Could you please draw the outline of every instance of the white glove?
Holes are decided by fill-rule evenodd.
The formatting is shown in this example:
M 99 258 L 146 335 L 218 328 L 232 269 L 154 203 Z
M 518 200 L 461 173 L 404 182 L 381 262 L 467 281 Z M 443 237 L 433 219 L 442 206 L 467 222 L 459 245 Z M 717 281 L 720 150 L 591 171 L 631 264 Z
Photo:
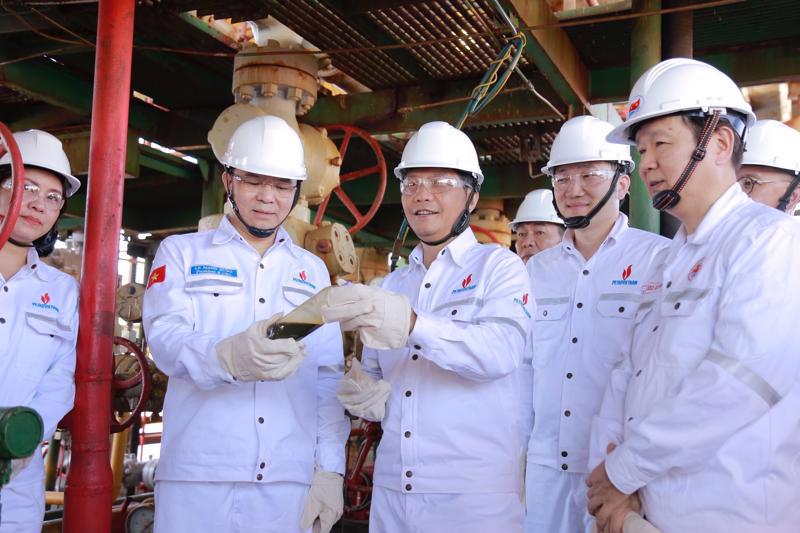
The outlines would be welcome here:
M 273 380 L 281 380 L 291 375 L 302 362 L 306 354 L 304 342 L 291 339 L 270 339 L 266 336 L 268 328 L 281 317 L 280 313 L 268 319 L 255 322 L 245 331 L 222 340 L 216 346 L 216 353 L 222 367 L 239 381 Z
M 376 349 L 396 349 L 405 346 L 408 340 L 412 312 L 410 303 L 404 295 L 360 284 L 331 287 L 326 301 L 321 307 L 321 312 L 326 322 L 339 322 L 343 331 L 359 330 L 363 344 Z
M 343 477 L 339 474 L 321 470 L 317 470 L 314 475 L 304 510 L 301 516 L 300 526 L 304 532 L 313 526 L 313 533 L 328 533 L 343 514 Z
M 337 397 L 342 405 L 353 415 L 370 421 L 377 422 L 382 420 L 385 414 L 385 405 L 391 390 L 390 384 L 384 380 L 375 380 L 363 371 L 358 359 L 353 358 L 351 368 L 337 385 Z
M 12 480 L 28 466 L 32 460 L 33 455 L 25 458 L 13 459 L 11 461 L 11 470 L 10 481 Z M 38 447 L 37 450 L 38 453 Z

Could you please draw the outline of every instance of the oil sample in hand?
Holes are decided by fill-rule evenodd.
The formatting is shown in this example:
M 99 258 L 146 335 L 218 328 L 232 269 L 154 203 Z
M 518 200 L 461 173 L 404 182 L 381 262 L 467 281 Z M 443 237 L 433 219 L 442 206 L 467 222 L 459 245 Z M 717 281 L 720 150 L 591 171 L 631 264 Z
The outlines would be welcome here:
M 292 338 L 296 340 L 300 340 L 322 326 L 322 323 L 293 323 L 279 322 L 270 326 L 267 330 L 267 337 L 271 339 L 279 339 Z

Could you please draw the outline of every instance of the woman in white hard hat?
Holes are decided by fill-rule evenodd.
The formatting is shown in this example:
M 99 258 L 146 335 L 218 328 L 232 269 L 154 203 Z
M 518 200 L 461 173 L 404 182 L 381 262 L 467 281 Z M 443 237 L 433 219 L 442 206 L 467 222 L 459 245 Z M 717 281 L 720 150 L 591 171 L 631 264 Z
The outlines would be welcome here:
M 756 120 L 735 82 L 711 65 L 688 59 L 671 59 L 648 69 L 633 87 L 628 105 L 628 119 L 609 135 L 609 140 L 633 143 L 641 153 L 640 172 L 657 208 L 667 210 L 683 223 L 670 245 L 659 280 L 643 291 L 649 307 L 638 317 L 625 379 L 612 377 L 597 424 L 605 425 L 617 446 L 589 476 L 589 507 L 602 531 L 619 531 L 609 520 L 628 505 L 630 496 L 638 491 L 647 519 L 664 533 L 699 531 L 711 533 L 792 533 L 800 522 L 800 485 L 796 471 L 800 454 L 800 351 L 795 340 L 800 306 L 800 277 L 795 273 L 800 262 L 800 226 L 779 211 L 750 200 L 736 182 L 746 131 Z
M 589 521 L 586 509 L 585 491 L 592 419 L 599 409 L 611 369 L 621 361 L 623 351 L 630 340 L 639 303 L 641 287 L 646 284 L 668 241 L 660 236 L 629 227 L 627 217 L 618 210 L 628 190 L 633 163 L 628 145 L 607 142 L 606 135 L 614 128 L 611 124 L 590 116 L 579 116 L 565 122 L 553 143 L 549 161 L 542 171 L 552 178 L 556 207 L 568 228 L 560 245 L 540 253 L 526 264 L 537 308 L 527 355 L 533 367 L 533 384 L 523 397 L 532 397 L 533 429 L 528 435 L 526 483 L 527 511 L 525 533 L 579 533 Z
M 162 242 L 155 257 L 144 299 L 143 322 L 154 360 L 170 378 L 164 409 L 164 430 L 156 487 L 155 533 L 251 532 L 294 533 L 316 529 L 327 533 L 342 514 L 343 503 L 344 443 L 351 427 L 334 392 L 343 370 L 342 338 L 337 324 L 324 325 L 301 340 L 267 338 L 267 330 L 275 321 L 330 284 L 328 271 L 320 259 L 294 243 L 281 225 L 298 199 L 300 183 L 307 178 L 301 137 L 281 118 L 265 116 L 246 121 L 236 129 L 219 161 L 226 167 L 222 179 L 234 212 L 224 217 L 217 229 L 170 237 Z
M 553 196 L 552 191 L 545 189 L 539 189 L 528 193 L 518 209 L 515 219 L 509 223 L 509 227 L 516 234 L 515 248 L 517 253 L 525 264 L 536 254 L 557 245 L 560 241 L 564 232 L 564 224 L 555 211 L 553 204 Z
M 71 173 L 69 162 L 59 139 L 43 131 L 30 130 L 13 134 L 24 162 L 25 174 L 14 178 L 24 180 L 23 199 L 20 213 L 9 240 L 0 251 L 0 406 L 24 405 L 35 409 L 44 420 L 44 439 L 49 439 L 61 418 L 72 408 L 74 397 L 74 376 L 78 315 L 78 286 L 73 278 L 43 263 L 41 259 L 53 251 L 57 237 L 57 222 L 64 208 L 66 198 L 78 190 L 80 183 Z M 44 513 L 44 474 L 42 454 L 37 451 L 31 458 L 12 462 L 14 480 L 0 491 L 0 533 L 37 533 L 41 530 Z M 9 210 L 12 188 L 10 153 L 6 153 L 0 160 L 0 220 L 4 219 Z
M 424 124 L 407 143 L 395 173 L 399 180 L 403 209 L 410 226 L 422 242 L 410 254 L 409 265 L 388 275 L 381 289 L 359 286 L 333 288 L 330 304 L 322 309 L 327 320 L 341 320 L 342 328 L 359 330 L 366 346 L 362 358 L 363 372 L 357 366 L 346 375 L 339 397 L 352 414 L 382 422 L 383 434 L 377 453 L 370 516 L 370 533 L 396 533 L 400 531 L 482 533 L 489 531 L 522 533 L 523 513 L 520 489 L 522 450 L 517 376 L 530 316 L 528 283 L 521 260 L 502 246 L 479 244 L 469 226 L 469 212 L 475 207 L 483 177 L 475 148 L 467 135 L 443 121 Z M 385 330 L 398 323 L 404 335 L 389 339 Z
M 741 168 L 738 175 L 740 187 L 755 201 L 760 202 L 792 215 L 800 199 L 800 139 L 800 132 L 775 120 L 762 120 L 757 122 L 747 134 L 747 149 L 744 154 Z

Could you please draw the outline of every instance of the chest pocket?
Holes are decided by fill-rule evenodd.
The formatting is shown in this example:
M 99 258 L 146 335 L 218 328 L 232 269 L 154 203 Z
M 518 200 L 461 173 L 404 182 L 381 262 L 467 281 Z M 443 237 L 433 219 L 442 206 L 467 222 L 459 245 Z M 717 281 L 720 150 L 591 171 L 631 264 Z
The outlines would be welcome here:
M 526 349 L 532 351 L 532 364 L 534 368 L 543 368 L 557 355 L 566 339 L 567 329 L 569 321 L 567 320 L 570 303 L 570 297 L 536 298 L 536 314 L 531 333 L 532 341 Z
M 635 318 L 641 297 L 637 293 L 607 293 L 600 295 L 597 305 L 597 310 L 600 315 L 609 318 L 631 319 Z
M 283 312 L 286 314 L 302 304 L 315 295 L 315 293 L 310 290 L 290 285 L 285 285 L 282 287 L 283 301 Z
M 710 289 L 690 288 L 670 292 L 665 295 L 664 301 L 661 304 L 661 315 L 665 317 L 688 317 L 697 314 L 707 300 L 710 293 Z
M 465 297 L 451 300 L 438 306 L 433 309 L 433 313 L 439 316 L 444 316 L 454 321 L 469 322 L 473 322 L 478 311 L 483 305 L 483 299 L 478 297 Z
M 74 336 L 71 326 L 60 323 L 56 315 L 40 314 L 27 311 L 25 318 L 26 325 L 23 339 L 20 344 L 21 350 L 16 359 L 16 368 L 24 378 L 38 380 L 47 372 L 60 344 L 65 341 L 71 342 Z
M 222 295 L 229 295 L 241 293 L 244 284 L 242 280 L 237 278 L 225 276 L 213 275 L 206 275 L 202 276 L 189 276 L 185 284 L 185 291 L 188 293 L 209 295 L 213 297 L 218 297 Z

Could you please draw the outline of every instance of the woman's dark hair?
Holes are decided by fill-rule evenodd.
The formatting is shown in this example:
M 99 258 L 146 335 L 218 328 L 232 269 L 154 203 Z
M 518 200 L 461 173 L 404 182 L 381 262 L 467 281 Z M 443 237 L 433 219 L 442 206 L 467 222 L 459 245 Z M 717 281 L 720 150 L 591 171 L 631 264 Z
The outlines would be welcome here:
M 40 257 L 48 257 L 54 250 L 56 242 L 58 238 L 57 225 L 66 208 L 66 200 L 61 209 L 58 217 L 50 230 L 44 235 L 33 241 L 32 244 Z M 0 182 L 12 176 L 12 170 L 10 165 L 2 165 L 0 168 Z M 65 194 L 67 185 L 65 178 L 57 174 L 53 173 L 59 180 L 62 186 L 62 193 Z M 47 169 L 42 169 L 51 172 Z

